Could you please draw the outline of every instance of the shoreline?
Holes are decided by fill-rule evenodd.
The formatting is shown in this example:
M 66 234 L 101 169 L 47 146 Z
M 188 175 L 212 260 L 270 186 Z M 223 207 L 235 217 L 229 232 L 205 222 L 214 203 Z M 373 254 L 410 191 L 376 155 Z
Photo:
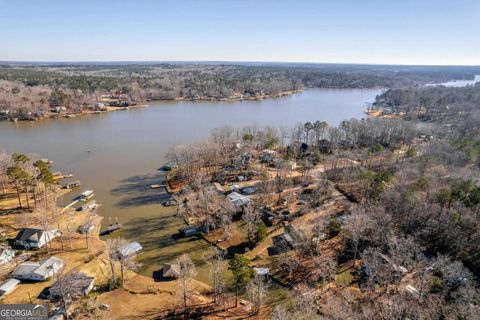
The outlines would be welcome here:
M 257 101 L 269 99 L 276 99 L 304 92 L 304 89 L 299 90 L 292 90 L 283 92 L 273 95 L 261 95 L 250 97 L 235 96 L 222 98 L 214 97 L 201 97 L 193 99 L 189 99 L 184 97 L 177 97 L 170 99 L 154 99 L 141 101 L 138 104 L 126 107 L 120 107 L 108 106 L 106 110 L 86 110 L 79 112 L 67 112 L 59 113 L 49 112 L 44 116 L 31 119 L 5 118 L 0 120 L 6 122 L 34 122 L 47 119 L 67 118 L 66 119 L 74 118 L 86 115 L 93 115 L 107 113 L 115 111 L 120 111 L 134 109 L 139 109 L 147 107 L 149 102 L 159 102 L 166 101 L 171 102 L 190 101 L 207 102 L 205 101 L 214 102 L 227 102 L 250 101 Z

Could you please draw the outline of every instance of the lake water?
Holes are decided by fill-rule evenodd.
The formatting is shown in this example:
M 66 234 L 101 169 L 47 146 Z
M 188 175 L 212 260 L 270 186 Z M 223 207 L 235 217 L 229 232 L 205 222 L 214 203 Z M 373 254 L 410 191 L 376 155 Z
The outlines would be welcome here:
M 158 190 L 150 190 L 149 185 L 162 181 L 162 174 L 157 170 L 164 162 L 164 155 L 172 145 L 200 141 L 207 138 L 212 129 L 226 125 L 240 127 L 252 124 L 291 127 L 300 122 L 322 120 L 334 125 L 345 119 L 354 117 L 361 118 L 367 102 L 372 103 L 376 95 L 382 92 L 378 89 L 310 89 L 305 92 L 282 98 L 258 101 L 224 102 L 152 102 L 148 108 L 114 112 L 79 117 L 72 119 L 52 119 L 35 122 L 0 122 L 0 147 L 9 152 L 35 153 L 54 161 L 53 170 L 74 174 L 74 178 L 82 182 L 82 190 L 91 189 L 95 191 L 95 198 L 102 206 L 98 213 L 105 217 L 104 227 L 116 219 L 125 226 L 120 235 L 129 240 L 139 241 L 145 250 L 137 259 L 144 264 L 142 273 L 149 276 L 155 271 L 160 269 L 163 263 L 173 259 L 182 253 L 189 253 L 197 264 L 201 265 L 203 249 L 209 246 L 203 240 L 180 238 L 174 236 L 184 223 L 175 216 L 174 209 L 160 206 L 163 199 Z M 200 267 L 199 278 L 205 281 L 205 274 Z M 76 194 L 69 194 L 66 202 Z
M 475 75 L 474 79 L 470 80 L 457 80 L 449 81 L 444 83 L 436 84 L 427 84 L 427 86 L 434 86 L 441 85 L 449 87 L 464 87 L 468 85 L 473 85 L 480 81 L 480 75 Z

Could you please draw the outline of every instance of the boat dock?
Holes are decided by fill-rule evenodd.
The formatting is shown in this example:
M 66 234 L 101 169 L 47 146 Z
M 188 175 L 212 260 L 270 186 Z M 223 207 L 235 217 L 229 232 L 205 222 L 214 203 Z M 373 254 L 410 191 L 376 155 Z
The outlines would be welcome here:
M 114 223 L 116 224 L 112 224 L 105 229 L 106 230 L 100 231 L 99 235 L 102 236 L 110 234 L 123 228 L 123 225 L 119 223 Z

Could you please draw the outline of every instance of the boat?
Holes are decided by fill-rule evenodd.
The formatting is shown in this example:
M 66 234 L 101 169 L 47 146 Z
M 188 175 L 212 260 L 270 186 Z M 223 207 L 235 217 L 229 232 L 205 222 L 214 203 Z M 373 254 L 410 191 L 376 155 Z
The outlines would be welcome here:
M 177 168 L 177 164 L 172 162 L 167 162 L 169 163 L 165 163 L 160 169 L 164 171 L 169 171 L 175 168 Z
M 46 159 L 40 159 L 40 161 L 48 165 L 50 165 L 54 162 L 52 160 Z
M 150 185 L 151 190 L 152 189 L 156 189 L 164 187 L 163 185 L 157 184 L 154 184 Z
M 174 206 L 178 204 L 177 203 L 175 200 L 169 200 L 167 201 L 162 203 L 162 205 L 166 207 L 170 206 Z
M 87 190 L 83 192 L 82 192 L 80 196 L 79 197 L 80 200 L 85 201 L 91 199 L 94 195 L 94 191 L 92 190 Z
M 95 200 L 93 200 L 85 204 L 78 208 L 77 207 L 77 211 L 83 211 L 90 210 L 96 208 L 97 204 Z
M 110 234 L 123 228 L 123 225 L 119 223 L 114 223 L 116 224 L 111 224 L 104 230 L 99 233 L 100 236 L 102 236 Z
M 72 189 L 78 187 L 80 187 L 80 181 L 76 180 L 77 181 L 70 182 L 63 186 L 64 189 Z

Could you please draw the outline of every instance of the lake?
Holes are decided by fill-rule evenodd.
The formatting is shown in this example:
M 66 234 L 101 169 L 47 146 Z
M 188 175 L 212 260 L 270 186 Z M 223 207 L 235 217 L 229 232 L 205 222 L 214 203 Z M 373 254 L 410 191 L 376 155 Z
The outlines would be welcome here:
M 158 190 L 150 190 L 149 185 L 160 182 L 164 176 L 157 169 L 163 164 L 165 154 L 172 145 L 204 140 L 214 128 L 226 125 L 240 127 L 253 124 L 291 127 L 300 122 L 322 120 L 334 125 L 345 119 L 363 117 L 366 104 L 374 101 L 375 96 L 381 93 L 381 89 L 309 89 L 302 93 L 281 98 L 256 101 L 218 102 L 152 102 L 148 108 L 112 112 L 95 115 L 88 115 L 71 119 L 49 119 L 36 122 L 0 122 L 0 147 L 9 152 L 35 153 L 54 161 L 53 170 L 74 174 L 74 180 L 79 179 L 82 183 L 82 190 L 91 189 L 95 191 L 95 198 L 102 206 L 98 213 L 104 217 L 104 227 L 117 219 L 125 226 L 120 235 L 129 240 L 139 241 L 145 250 L 137 259 L 144 264 L 142 273 L 149 276 L 155 271 L 160 269 L 163 263 L 171 260 L 183 253 L 189 253 L 197 264 L 201 264 L 203 251 L 208 245 L 203 240 L 180 238 L 176 236 L 183 223 L 175 214 L 174 209 L 160 206 L 163 199 Z M 206 281 L 205 275 L 200 266 L 199 279 Z M 66 203 L 76 195 L 71 193 L 62 201 Z
M 480 75 L 475 75 L 473 80 L 455 80 L 442 83 L 438 84 L 428 84 L 425 86 L 434 86 L 441 85 L 449 87 L 464 87 L 468 85 L 473 85 L 479 82 L 480 82 Z

